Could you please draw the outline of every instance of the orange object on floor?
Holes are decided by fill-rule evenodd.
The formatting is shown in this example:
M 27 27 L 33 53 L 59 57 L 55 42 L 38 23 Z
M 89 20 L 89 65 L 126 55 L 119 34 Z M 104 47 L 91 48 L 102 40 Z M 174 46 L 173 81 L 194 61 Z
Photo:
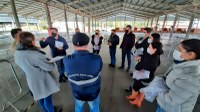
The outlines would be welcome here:
M 137 96 L 139 92 L 137 91 L 132 90 L 132 94 L 126 97 L 127 99 L 132 100 L 136 99 Z
M 138 93 L 138 94 L 135 100 L 134 101 L 130 101 L 131 104 L 136 105 L 139 109 L 141 106 L 142 102 L 144 98 L 144 93 Z

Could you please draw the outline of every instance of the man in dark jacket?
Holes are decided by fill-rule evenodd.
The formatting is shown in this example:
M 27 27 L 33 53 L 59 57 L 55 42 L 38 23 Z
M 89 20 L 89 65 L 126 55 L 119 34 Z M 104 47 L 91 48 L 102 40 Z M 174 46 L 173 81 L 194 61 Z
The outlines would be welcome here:
M 71 55 L 64 57 L 63 61 L 65 66 L 65 70 L 67 74 L 69 80 L 71 84 L 72 91 L 75 98 L 75 112 L 83 112 L 83 108 L 86 100 L 89 104 L 91 110 L 89 111 L 94 112 L 99 112 L 100 96 L 100 89 L 101 79 L 100 74 L 102 67 L 102 58 L 98 55 L 89 52 L 88 50 L 89 38 L 86 34 L 82 33 L 75 33 L 72 40 L 76 51 Z
M 65 39 L 58 34 L 58 30 L 55 28 L 51 28 L 50 31 L 51 29 L 52 36 L 51 36 L 47 38 L 43 38 L 40 40 L 40 44 L 41 48 L 44 48 L 48 46 L 49 45 L 51 52 L 51 54 L 53 58 L 59 56 L 65 56 L 66 54 L 66 50 L 68 49 L 68 45 Z M 64 65 L 62 61 L 62 59 L 58 61 L 56 61 L 56 62 L 58 70 L 60 75 L 59 78 L 59 82 L 66 82 L 67 78 L 66 76 L 65 78 L 64 71 Z
M 117 30 L 113 29 L 112 28 L 110 37 L 108 41 L 108 42 L 110 54 L 111 62 L 109 65 L 111 67 L 115 67 L 116 59 L 116 47 L 119 43 L 119 37 L 120 36 L 116 35 L 116 31 Z
M 125 58 L 127 54 L 128 66 L 128 67 L 126 71 L 128 72 L 130 68 L 131 64 L 131 53 L 133 46 L 134 48 L 135 40 L 135 36 L 132 32 L 132 27 L 129 25 L 127 25 L 126 28 L 122 43 L 121 44 L 120 48 L 122 49 L 122 62 L 120 67 L 118 68 L 120 69 L 124 68 Z

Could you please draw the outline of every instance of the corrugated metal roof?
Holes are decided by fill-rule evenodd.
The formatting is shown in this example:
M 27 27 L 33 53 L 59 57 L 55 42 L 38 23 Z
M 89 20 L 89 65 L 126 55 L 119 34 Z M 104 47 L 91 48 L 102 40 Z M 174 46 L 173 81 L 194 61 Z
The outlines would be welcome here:
M 51 15 L 51 19 L 54 21 L 64 21 L 64 4 L 66 8 L 67 6 L 67 14 L 69 18 L 74 18 L 75 14 L 77 14 L 81 16 L 92 17 L 92 16 L 96 18 L 97 19 L 102 19 L 118 15 L 126 15 L 132 17 L 140 18 L 143 19 L 152 18 L 157 16 L 161 16 L 167 14 L 179 13 L 179 15 L 185 18 L 190 18 L 193 14 L 195 7 L 197 7 L 195 16 L 197 17 L 195 18 L 200 18 L 200 0 L 15 0 L 16 7 L 18 15 L 20 15 L 24 17 L 33 17 L 37 19 L 44 19 L 46 18 L 45 9 L 45 5 L 43 4 L 49 4 L 49 7 Z M 12 16 L 12 11 L 11 9 L 10 0 L 0 0 L 0 14 L 7 14 L 11 16 Z

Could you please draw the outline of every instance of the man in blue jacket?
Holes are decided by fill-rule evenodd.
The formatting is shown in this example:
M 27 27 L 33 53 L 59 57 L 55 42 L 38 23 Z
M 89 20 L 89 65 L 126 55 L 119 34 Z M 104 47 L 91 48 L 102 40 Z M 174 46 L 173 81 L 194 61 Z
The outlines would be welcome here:
M 58 30 L 57 28 L 51 28 L 50 30 L 52 35 L 53 36 L 51 36 L 47 38 L 43 38 L 40 40 L 40 44 L 41 48 L 44 48 L 48 46 L 49 45 L 51 52 L 51 54 L 53 58 L 59 56 L 65 56 L 66 54 L 66 50 L 68 49 L 68 45 L 65 39 L 59 35 Z M 67 78 L 64 74 L 64 65 L 62 59 L 58 61 L 56 61 L 56 64 L 60 75 L 59 78 L 59 82 L 66 82 Z
M 75 50 L 75 52 L 71 55 L 64 57 L 63 61 L 65 66 L 65 70 L 66 72 L 71 85 L 72 91 L 75 98 L 75 112 L 83 112 L 84 108 L 84 103 L 88 101 L 90 108 L 91 112 L 100 112 L 99 108 L 100 102 L 100 89 L 101 79 L 100 74 L 102 67 L 102 60 L 100 56 L 89 52 L 88 50 L 89 38 L 86 34 L 82 33 L 75 33 L 72 40 Z
M 113 29 L 112 28 L 110 37 L 108 41 L 108 42 L 110 54 L 111 62 L 109 65 L 111 67 L 115 67 L 116 59 L 116 47 L 119 43 L 119 37 L 120 36 L 116 35 L 116 31 L 117 30 Z

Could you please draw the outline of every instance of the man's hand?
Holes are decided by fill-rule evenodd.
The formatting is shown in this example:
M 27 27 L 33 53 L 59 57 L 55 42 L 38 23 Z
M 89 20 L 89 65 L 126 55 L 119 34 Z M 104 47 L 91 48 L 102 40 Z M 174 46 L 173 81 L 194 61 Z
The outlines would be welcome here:
M 42 42 L 46 41 L 46 38 L 43 37 L 39 40 L 42 41 L 44 41 Z
M 112 46 L 112 43 L 109 42 L 108 45 L 111 46 Z

